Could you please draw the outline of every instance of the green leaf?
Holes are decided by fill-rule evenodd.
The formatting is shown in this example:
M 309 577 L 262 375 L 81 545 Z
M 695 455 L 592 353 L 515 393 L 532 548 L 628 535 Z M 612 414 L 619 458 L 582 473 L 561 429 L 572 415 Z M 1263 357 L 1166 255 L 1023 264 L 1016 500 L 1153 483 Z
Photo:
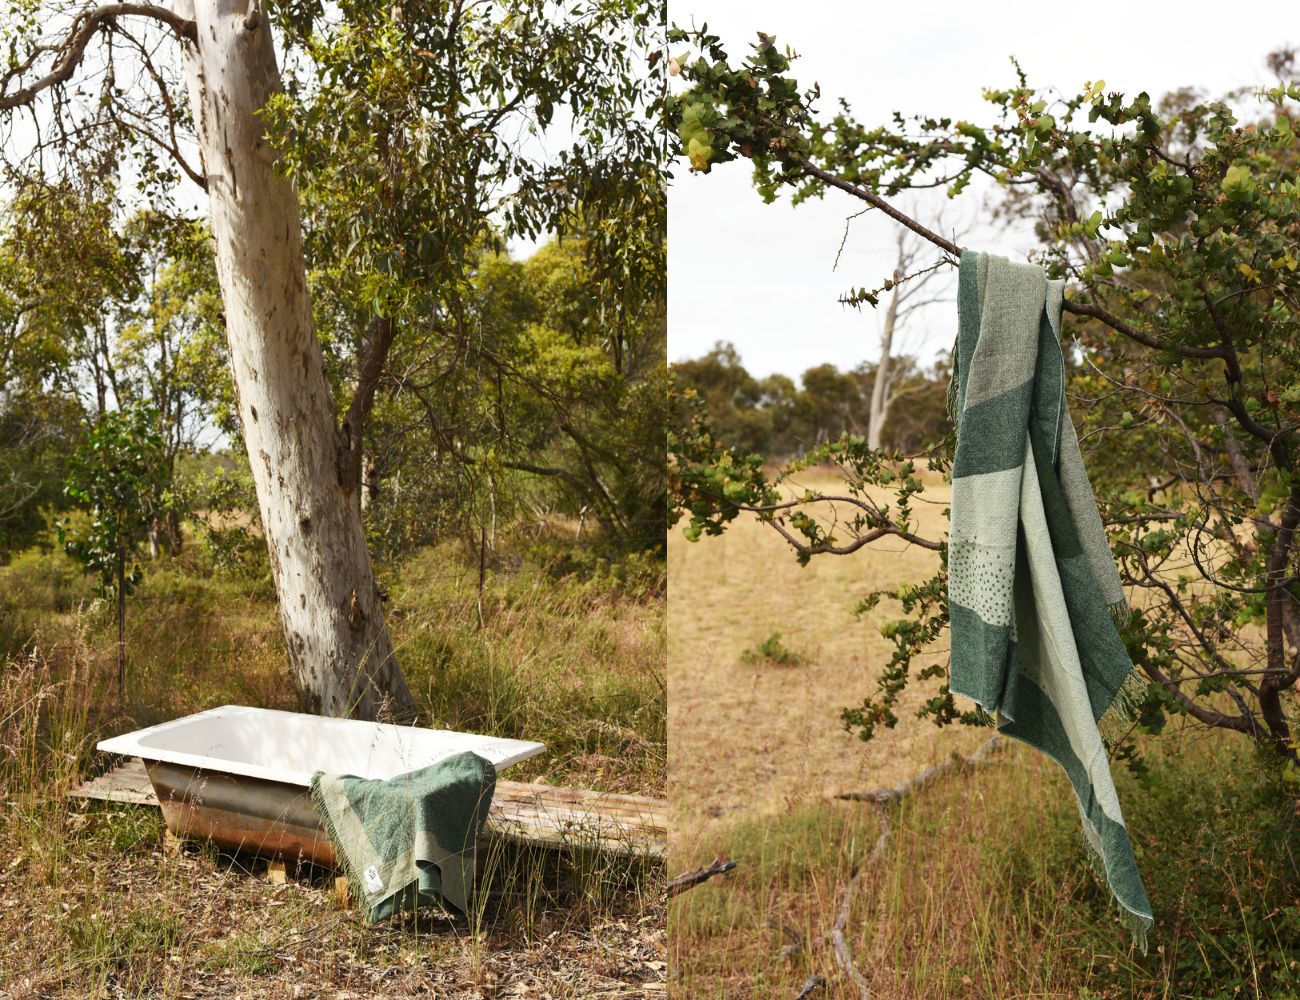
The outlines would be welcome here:
M 1226 171 L 1220 186 L 1222 191 L 1230 200 L 1237 201 L 1249 200 L 1255 189 L 1255 180 L 1249 167 L 1244 164 L 1233 164 Z

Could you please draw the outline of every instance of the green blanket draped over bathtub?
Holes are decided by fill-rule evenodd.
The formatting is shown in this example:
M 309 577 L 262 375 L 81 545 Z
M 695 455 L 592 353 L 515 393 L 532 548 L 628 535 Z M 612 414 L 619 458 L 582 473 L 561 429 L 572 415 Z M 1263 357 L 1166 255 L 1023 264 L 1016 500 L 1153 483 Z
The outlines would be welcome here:
M 496 772 L 492 763 L 470 751 L 451 756 L 424 768 L 382 781 L 316 772 L 310 791 L 354 892 L 366 901 L 371 923 L 423 904 L 447 904 L 467 914 L 475 875 L 476 847 L 495 790 Z
M 957 425 L 948 561 L 951 634 L 950 690 L 976 702 L 1005 734 L 1024 740 L 1062 765 L 1075 791 L 1087 843 L 1101 863 L 1111 890 L 1143 950 L 1153 920 L 1116 795 L 1102 732 L 1128 718 L 1143 689 L 1115 625 L 1127 615 L 1127 606 L 1065 403 L 1063 358 L 1059 345 L 1064 283 L 1048 280 L 1041 268 L 966 250 L 959 261 L 959 325 L 950 406 Z

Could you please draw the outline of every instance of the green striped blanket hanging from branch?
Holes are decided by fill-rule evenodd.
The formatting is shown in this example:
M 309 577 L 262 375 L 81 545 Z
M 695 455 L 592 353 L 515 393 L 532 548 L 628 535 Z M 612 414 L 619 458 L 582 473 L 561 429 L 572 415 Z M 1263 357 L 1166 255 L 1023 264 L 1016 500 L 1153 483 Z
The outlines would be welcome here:
M 1116 625 L 1125 621 L 1127 605 L 1065 403 L 1063 358 L 1059 345 L 1064 283 L 1047 279 L 1040 267 L 964 250 L 959 270 L 959 328 L 949 406 L 957 425 L 948 563 L 951 630 L 950 691 L 975 701 L 1002 732 L 1040 749 L 1064 768 L 1076 794 L 1087 843 L 1100 862 L 1112 892 L 1143 950 L 1153 921 L 1111 776 L 1103 734 L 1128 721 L 1146 686 L 1128 656 Z

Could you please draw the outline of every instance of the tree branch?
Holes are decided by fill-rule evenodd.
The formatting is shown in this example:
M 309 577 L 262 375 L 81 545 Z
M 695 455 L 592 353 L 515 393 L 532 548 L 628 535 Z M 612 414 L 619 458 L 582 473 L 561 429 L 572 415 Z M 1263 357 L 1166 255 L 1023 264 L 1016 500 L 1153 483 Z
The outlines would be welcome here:
M 1194 718 L 1210 727 L 1231 729 L 1258 738 L 1260 734 L 1258 723 L 1250 716 L 1229 716 L 1216 710 L 1209 709 L 1196 702 L 1182 691 L 1176 682 L 1151 663 L 1144 660 L 1137 664 L 1152 680 L 1159 684 Z
M 395 336 L 396 326 L 390 317 L 377 316 L 369 323 L 366 349 L 359 369 L 356 391 L 340 426 L 340 452 L 338 462 L 339 483 L 345 489 L 358 490 L 361 482 L 363 428 L 373 406 L 375 393 Z
M 502 460 L 500 463 L 503 467 L 536 475 L 559 478 L 573 486 L 581 493 L 586 493 L 588 484 L 570 470 L 561 467 L 541 466 L 513 460 Z M 457 458 L 467 464 L 477 464 L 478 460 L 472 456 L 457 453 Z
M 873 192 L 844 180 L 821 168 L 805 157 L 799 157 L 796 161 L 804 172 L 830 186 L 845 192 L 869 204 L 954 257 L 960 257 L 962 248 L 894 207 Z M 1063 310 L 1072 314 L 1094 318 L 1127 337 L 1155 350 L 1167 350 L 1188 358 L 1221 358 L 1228 360 L 1229 352 L 1226 346 L 1200 347 L 1167 343 L 1142 332 L 1095 303 L 1082 303 L 1066 299 Z
M 862 801 L 880 805 L 885 805 L 898 802 L 910 795 L 919 791 L 947 772 L 956 769 L 969 769 L 989 762 L 990 756 L 1000 753 L 1006 746 L 1006 739 L 996 733 L 987 738 L 975 751 L 968 755 L 954 753 L 942 763 L 931 766 L 891 787 L 883 787 L 868 791 L 847 792 L 835 794 L 833 798 L 849 801 Z
M 799 157 L 795 160 L 805 172 L 831 186 L 844 191 L 868 203 L 901 224 L 942 249 L 954 257 L 960 257 L 962 250 L 956 244 L 926 227 L 916 220 L 898 210 L 874 193 L 848 182 L 821 168 L 805 157 Z
M 1225 357 L 1225 348 L 1221 345 L 1210 347 L 1196 347 L 1165 342 L 1140 331 L 1128 323 L 1094 303 L 1083 303 L 1068 299 L 1064 303 L 1064 310 L 1075 315 L 1094 318 L 1125 336 L 1154 350 L 1170 351 L 1183 357 L 1204 359 Z
M 727 860 L 715 859 L 709 866 L 682 874 L 668 881 L 666 892 L 669 899 L 693 888 L 718 875 L 724 874 L 734 869 L 738 863 L 734 860 Z
M 121 3 L 98 7 L 81 13 L 73 21 L 67 37 L 56 46 L 42 47 L 27 60 L 6 74 L 0 82 L 0 111 L 6 111 L 29 104 L 42 92 L 68 81 L 84 57 L 89 42 L 105 23 L 126 16 L 136 16 L 152 18 L 168 26 L 181 39 L 197 42 L 196 22 L 181 17 L 167 8 L 150 4 Z M 3 93 L 9 82 L 30 68 L 39 54 L 45 51 L 55 51 L 59 53 L 50 70 L 45 76 L 10 94 Z
M 1291 758 L 1296 760 L 1297 752 L 1291 746 L 1290 729 L 1280 701 L 1280 690 L 1296 682 L 1300 667 L 1293 666 L 1288 670 L 1285 653 L 1284 621 L 1291 595 L 1287 589 L 1278 586 L 1267 596 L 1266 633 L 1267 664 L 1270 671 L 1260 681 L 1259 701 L 1262 717 L 1280 748 L 1286 748 Z M 1267 577 L 1271 586 L 1286 577 L 1297 529 L 1300 525 L 1300 485 L 1290 491 L 1267 561 Z
M 923 538 L 899 527 L 892 522 L 888 522 L 842 546 L 837 546 L 826 543 L 810 546 L 800 542 L 773 520 L 768 522 L 798 550 L 814 554 L 830 553 L 835 554 L 849 554 L 886 535 L 894 535 L 908 542 L 933 551 L 940 551 L 943 543 Z M 769 505 L 752 505 L 726 501 L 723 497 L 713 494 L 736 509 L 759 514 L 769 514 L 799 506 L 809 502 L 802 498 Z M 844 502 L 866 511 L 875 518 L 885 519 L 879 509 L 855 497 L 840 495 L 819 495 L 812 499 L 818 502 Z
M 124 130 L 147 139 L 169 155 L 172 159 L 192 181 L 204 191 L 208 189 L 207 179 L 197 172 L 185 159 L 176 143 L 174 120 L 169 114 L 169 122 L 171 138 L 170 144 L 154 133 L 150 128 L 125 119 L 110 107 L 108 111 L 108 116 Z
M 206 192 L 208 188 L 207 179 L 189 164 L 180 152 L 176 129 L 177 113 L 166 84 L 145 47 L 134 37 L 128 36 L 129 41 L 139 50 L 144 67 L 157 86 L 165 110 L 170 146 L 151 133 L 147 133 L 150 138 L 168 152 L 190 179 Z

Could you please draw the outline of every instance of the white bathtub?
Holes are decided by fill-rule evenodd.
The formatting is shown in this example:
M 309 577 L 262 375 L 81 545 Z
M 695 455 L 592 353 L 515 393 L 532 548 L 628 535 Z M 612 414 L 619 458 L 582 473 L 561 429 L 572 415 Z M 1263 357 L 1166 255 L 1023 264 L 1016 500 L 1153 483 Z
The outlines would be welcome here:
M 440 730 L 332 718 L 229 704 L 97 743 L 101 751 L 190 767 L 199 770 L 245 776 L 307 787 L 315 770 L 371 778 L 388 778 L 426 766 L 461 751 L 472 751 L 491 761 L 498 770 L 541 753 L 545 744 Z
M 545 744 L 440 730 L 330 718 L 242 706 L 224 706 L 99 742 L 98 750 L 143 759 L 169 830 L 176 836 L 210 840 L 229 849 L 334 864 L 333 851 L 307 790 L 314 771 L 383 779 L 424 767 L 457 753 L 470 750 L 491 761 L 498 770 L 541 753 Z

